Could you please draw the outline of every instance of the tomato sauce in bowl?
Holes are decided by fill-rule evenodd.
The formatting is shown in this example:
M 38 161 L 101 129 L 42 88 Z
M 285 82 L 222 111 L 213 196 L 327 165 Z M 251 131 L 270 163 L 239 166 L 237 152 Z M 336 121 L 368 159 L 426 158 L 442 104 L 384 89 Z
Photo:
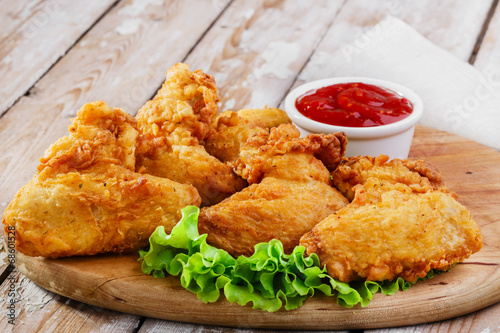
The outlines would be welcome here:
M 389 89 L 373 85 L 360 82 L 348 82 L 335 84 L 311 90 L 298 97 L 294 103 L 298 111 L 308 118 L 326 124 L 349 127 L 368 127 L 385 125 L 394 123 L 407 117 L 413 112 L 413 105 L 409 100 L 397 93 Z
M 289 92 L 285 99 L 285 108 L 287 113 L 292 121 L 300 131 L 302 136 L 314 133 L 329 133 L 342 132 L 346 133 L 348 140 L 346 156 L 370 155 L 375 156 L 382 154 L 388 155 L 392 158 L 407 158 L 411 145 L 415 126 L 423 114 L 423 103 L 420 97 L 410 89 L 397 83 L 379 79 L 362 77 L 334 77 L 305 83 Z

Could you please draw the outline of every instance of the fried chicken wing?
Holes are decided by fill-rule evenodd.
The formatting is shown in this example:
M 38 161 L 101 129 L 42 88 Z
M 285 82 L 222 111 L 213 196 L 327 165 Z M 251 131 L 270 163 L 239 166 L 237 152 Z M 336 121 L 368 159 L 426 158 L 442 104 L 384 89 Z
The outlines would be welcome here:
M 231 111 L 226 111 L 218 115 L 213 127 L 210 131 L 205 142 L 205 148 L 211 155 L 216 157 L 223 162 L 235 162 L 239 155 L 241 148 L 251 136 L 268 132 L 268 129 L 279 126 L 281 124 L 287 124 L 291 122 L 286 113 L 282 110 L 275 108 L 266 108 L 262 109 L 243 109 L 237 112 Z
M 153 99 L 149 101 L 138 111 L 137 120 L 141 136 L 137 157 L 137 169 L 142 172 L 188 184 L 194 185 L 200 194 L 204 205 L 210 205 L 218 202 L 246 186 L 246 182 L 235 174 L 232 168 L 209 154 L 202 144 L 215 120 L 218 109 L 217 103 L 219 98 L 213 77 L 198 70 L 190 73 L 188 65 L 179 63 L 168 70 L 166 81 Z
M 355 157 L 345 158 L 332 175 L 333 184 L 350 200 L 354 199 L 354 186 L 358 184 L 365 184 L 368 178 L 373 177 L 377 178 L 380 182 L 393 184 L 400 183 L 407 185 L 416 193 L 423 193 L 434 190 L 440 190 L 445 192 L 449 192 L 445 186 L 440 172 L 430 164 L 421 160 L 404 160 L 398 159 L 388 162 L 389 158 L 387 155 L 381 155 L 377 157 Z
M 278 239 L 283 243 L 285 251 L 289 253 L 298 243 L 301 236 L 324 218 L 347 204 L 348 200 L 330 185 L 330 174 L 322 161 L 314 156 L 321 156 L 330 163 L 334 160 L 340 161 L 341 157 L 345 150 L 346 139 L 343 133 L 332 135 L 311 135 L 299 139 L 300 133 L 292 124 L 271 129 L 270 133 L 266 132 L 250 138 L 243 147 L 240 156 L 234 165 L 236 172 L 246 179 L 251 185 L 214 206 L 202 208 L 199 218 L 199 232 L 208 234 L 207 241 L 215 246 L 226 250 L 233 255 L 251 255 L 256 244 L 269 241 L 274 238 Z
M 198 70 L 191 72 L 188 65 L 182 63 L 178 63 L 170 68 L 167 72 L 166 79 L 162 86 L 152 100 L 148 101 L 139 111 L 136 117 L 138 126 L 140 133 L 151 134 L 157 137 L 166 137 L 173 133 L 176 129 L 182 129 L 190 133 L 192 137 L 200 141 L 204 140 L 208 132 L 211 125 L 215 120 L 218 110 L 217 104 L 220 100 L 213 77 Z
M 111 109 L 103 101 L 85 104 L 69 127 L 70 134 L 53 144 L 42 159 L 35 177 L 17 193 L 5 212 L 3 219 L 6 229 L 14 225 L 16 233 L 16 249 L 27 255 L 34 256 L 58 257 L 134 250 L 147 245 L 149 236 L 160 224 L 170 231 L 181 217 L 181 208 L 187 205 L 199 205 L 201 200 L 195 188 L 169 180 L 135 172 L 135 152 L 138 133 L 135 119 L 119 109 Z
M 387 155 L 376 158 L 368 157 L 354 157 L 345 159 L 332 176 L 335 184 L 352 199 L 350 204 L 319 223 L 301 238 L 300 244 L 304 246 L 309 254 L 316 253 L 331 276 L 345 282 L 362 279 L 380 281 L 401 277 L 408 281 L 414 281 L 419 277 L 424 277 L 430 269 L 447 270 L 454 264 L 462 261 L 482 248 L 482 237 L 479 228 L 467 210 L 444 185 L 439 172 L 423 161 L 394 160 L 389 162 Z

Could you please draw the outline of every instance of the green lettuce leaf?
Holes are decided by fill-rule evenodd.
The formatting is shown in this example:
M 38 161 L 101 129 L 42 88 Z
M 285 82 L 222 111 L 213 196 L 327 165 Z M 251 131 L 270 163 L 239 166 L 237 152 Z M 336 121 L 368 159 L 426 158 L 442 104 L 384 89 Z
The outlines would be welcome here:
M 199 207 L 187 206 L 182 211 L 182 219 L 172 230 L 171 234 L 166 234 L 163 226 L 158 227 L 149 238 L 150 247 L 148 251 L 139 251 L 142 272 L 161 279 L 167 275 L 179 276 L 183 287 L 196 294 L 199 299 L 206 303 L 218 301 L 221 291 L 229 302 L 245 305 L 251 302 L 255 308 L 271 312 L 278 310 L 284 306 L 287 311 L 300 307 L 307 298 L 314 296 L 315 292 L 320 292 L 328 296 L 336 296 L 336 300 L 339 305 L 349 308 L 359 303 L 362 307 L 368 306 L 375 293 L 380 292 L 386 295 L 392 295 L 399 290 L 408 290 L 415 282 L 408 282 L 401 278 L 391 281 L 363 281 L 343 283 L 329 276 L 325 268 L 321 268 L 318 256 L 314 254 L 305 257 L 305 248 L 297 245 L 291 254 L 285 254 L 282 243 L 278 240 L 274 239 L 267 243 L 256 244 L 253 256 L 241 256 L 235 259 L 227 252 L 209 245 L 206 241 L 207 234 L 199 235 L 197 224 L 198 223 Z M 431 270 L 424 279 L 432 277 L 440 272 Z

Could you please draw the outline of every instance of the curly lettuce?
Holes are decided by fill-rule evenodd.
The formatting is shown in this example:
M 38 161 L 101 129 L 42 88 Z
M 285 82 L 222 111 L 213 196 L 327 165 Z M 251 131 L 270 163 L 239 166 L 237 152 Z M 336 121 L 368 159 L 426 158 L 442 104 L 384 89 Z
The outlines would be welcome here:
M 199 299 L 206 303 L 218 301 L 222 293 L 229 302 L 245 305 L 251 302 L 254 308 L 272 312 L 276 311 L 283 307 L 287 310 L 292 310 L 301 306 L 306 299 L 313 296 L 317 291 L 329 296 L 335 296 L 338 304 L 348 309 L 359 303 L 362 307 L 368 306 L 376 292 L 380 292 L 386 295 L 392 295 L 399 290 L 408 290 L 415 282 L 408 282 L 401 278 L 391 281 L 363 281 L 343 283 L 329 276 L 325 267 L 321 268 L 318 256 L 314 253 L 305 257 L 305 248 L 297 245 L 291 254 L 284 253 L 283 244 L 278 240 L 274 239 L 267 243 L 256 244 L 253 256 L 241 256 L 235 259 L 226 251 L 207 244 L 206 234 L 200 235 L 197 228 L 199 208 L 187 205 L 182 211 L 182 219 L 172 230 L 170 234 L 166 233 L 163 226 L 158 227 L 149 238 L 150 247 L 148 251 L 139 251 L 142 272 L 161 279 L 167 274 L 180 277 L 181 285 L 186 289 L 196 294 Z M 429 278 L 440 272 L 431 270 L 425 278 Z

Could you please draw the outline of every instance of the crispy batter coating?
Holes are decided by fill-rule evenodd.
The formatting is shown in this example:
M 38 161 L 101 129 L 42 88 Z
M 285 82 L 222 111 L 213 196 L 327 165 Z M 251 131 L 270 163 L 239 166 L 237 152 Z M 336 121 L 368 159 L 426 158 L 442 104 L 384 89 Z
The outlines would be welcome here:
M 305 138 L 299 138 L 300 132 L 291 124 L 271 129 L 271 133 L 262 133 L 249 139 L 243 148 L 239 158 L 235 164 L 237 172 L 252 185 L 214 206 L 202 208 L 199 218 L 200 233 L 208 233 L 208 242 L 235 255 L 251 255 L 256 244 L 269 241 L 274 238 L 281 240 L 287 253 L 291 252 L 298 243 L 301 236 L 312 228 L 318 222 L 347 204 L 348 200 L 330 185 L 330 174 L 322 161 L 315 157 L 317 155 L 325 157 L 327 151 L 333 154 L 339 154 L 345 151 L 345 136 L 341 132 L 334 135 L 311 135 Z M 330 156 L 327 160 L 340 160 L 341 156 Z
M 232 168 L 209 154 L 202 144 L 215 120 L 218 109 L 217 103 L 219 98 L 213 77 L 198 70 L 190 73 L 188 65 L 179 63 L 168 70 L 166 81 L 153 99 L 145 104 L 138 112 L 137 117 L 138 127 L 141 133 L 140 142 L 137 154 L 137 163 L 136 167 L 138 171 L 174 180 L 181 183 L 190 184 L 196 187 L 202 199 L 203 205 L 211 205 L 219 202 L 225 198 L 246 186 L 246 182 L 235 174 Z
M 283 124 L 276 128 L 271 129 L 270 134 L 264 133 L 250 138 L 243 148 L 237 161 L 233 164 L 237 174 L 248 180 L 250 184 L 258 182 L 265 176 L 271 176 L 275 175 L 279 178 L 289 178 L 294 179 L 302 177 L 308 177 L 308 172 L 313 169 L 304 165 L 302 170 L 296 170 L 292 167 L 294 158 L 300 154 L 312 155 L 323 166 L 331 171 L 335 170 L 341 161 L 344 154 L 347 141 L 345 133 L 340 132 L 333 134 L 311 134 L 303 138 L 299 138 L 300 133 L 294 125 L 290 124 Z M 275 167 L 278 162 L 282 163 L 280 168 Z M 290 162 L 289 167 L 285 162 Z
M 218 110 L 217 104 L 220 100 L 215 83 L 214 79 L 211 75 L 203 73 L 201 70 L 189 71 L 189 66 L 182 63 L 178 63 L 170 68 L 167 72 L 166 79 L 162 86 L 152 100 L 148 101 L 139 111 L 136 117 L 140 133 L 151 134 L 157 137 L 166 137 L 173 133 L 177 128 L 181 128 L 190 133 L 192 137 L 200 141 L 204 140 L 209 130 L 211 125 L 215 120 Z
M 389 161 L 388 155 L 381 155 L 377 157 L 368 156 L 364 157 L 360 156 L 356 157 L 344 158 L 342 162 L 332 175 L 333 184 L 350 200 L 354 199 L 354 186 L 358 184 L 363 184 L 371 177 L 375 177 L 381 181 L 392 184 L 401 183 L 410 187 L 414 192 L 423 193 L 433 190 L 440 190 L 445 192 L 449 192 L 445 186 L 442 179 L 441 173 L 429 163 L 422 160 L 406 160 L 396 159 Z
M 290 124 L 291 122 L 285 111 L 277 108 L 270 108 L 266 107 L 262 109 L 244 109 L 237 111 L 238 116 L 253 126 L 266 128 L 271 129 L 269 128 L 277 127 L 282 124 Z
M 465 207 L 460 204 L 444 185 L 438 171 L 422 161 L 395 160 L 388 162 L 386 155 L 376 158 L 359 156 L 346 159 L 333 174 L 334 183 L 352 198 L 352 203 L 323 220 L 301 238 L 300 244 L 306 247 L 308 254 L 316 253 L 332 277 L 344 282 L 362 279 L 380 281 L 401 277 L 408 281 L 413 281 L 420 277 L 424 277 L 430 269 L 446 270 L 456 263 L 462 261 L 482 248 L 482 237 L 479 228 Z
M 135 119 L 119 109 L 111 109 L 103 101 L 85 104 L 69 127 L 70 134 L 54 143 L 41 160 L 36 176 L 17 193 L 5 212 L 3 220 L 5 227 L 14 226 L 16 231 L 16 249 L 27 255 L 34 256 L 58 257 L 78 255 L 90 255 L 106 252 L 120 252 L 134 250 L 147 245 L 149 236 L 160 224 L 171 230 L 181 217 L 181 208 L 187 205 L 199 205 L 201 200 L 195 188 L 189 185 L 180 184 L 170 180 L 134 172 L 137 131 Z
M 287 124 L 291 122 L 285 111 L 275 108 L 266 108 L 262 109 L 243 109 L 236 112 L 232 111 L 226 111 L 218 115 L 213 127 L 210 131 L 205 142 L 205 148 L 211 155 L 216 157 L 223 162 L 235 162 L 239 155 L 241 148 L 251 136 L 261 133 L 266 133 L 268 129 L 279 126 L 281 124 Z

